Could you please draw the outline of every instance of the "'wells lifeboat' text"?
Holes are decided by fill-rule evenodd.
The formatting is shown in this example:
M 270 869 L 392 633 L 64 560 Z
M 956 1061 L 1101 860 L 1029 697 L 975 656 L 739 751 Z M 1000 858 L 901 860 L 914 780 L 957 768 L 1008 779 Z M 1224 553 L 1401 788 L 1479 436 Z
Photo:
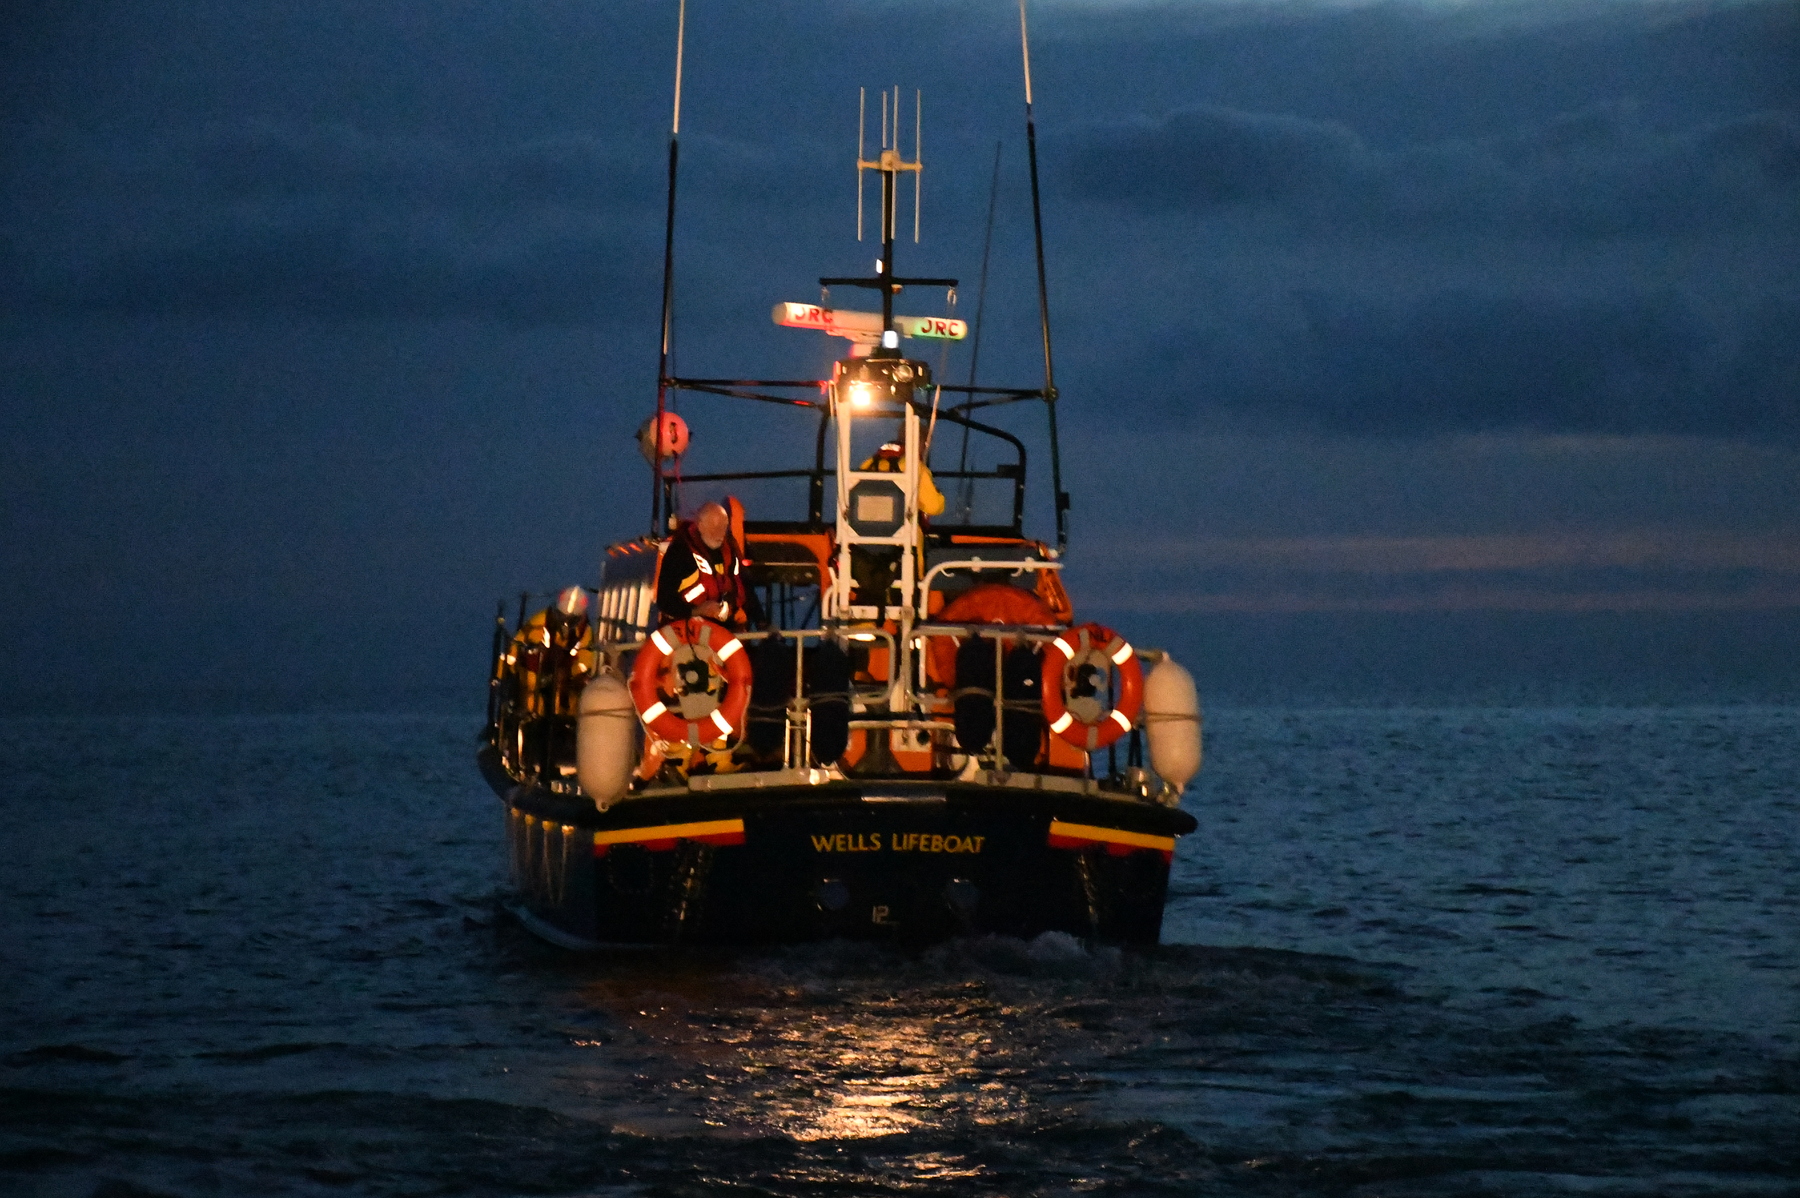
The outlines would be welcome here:
M 811 839 L 814 850 L 821 853 L 881 852 L 912 853 L 980 853 L 986 836 L 910 832 L 906 833 L 862 833 L 812 834 Z

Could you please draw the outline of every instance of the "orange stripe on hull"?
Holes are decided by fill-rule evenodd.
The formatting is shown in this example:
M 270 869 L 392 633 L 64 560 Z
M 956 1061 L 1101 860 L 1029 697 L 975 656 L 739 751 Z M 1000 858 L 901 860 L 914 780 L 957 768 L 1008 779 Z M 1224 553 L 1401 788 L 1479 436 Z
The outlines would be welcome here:
M 1109 855 L 1122 856 L 1138 851 L 1154 851 L 1160 853 L 1166 861 L 1172 861 L 1175 839 L 1171 837 L 1131 832 L 1123 830 L 1051 820 L 1047 844 L 1051 847 L 1061 849 L 1080 849 L 1096 845 L 1104 845 Z
M 602 857 L 613 845 L 636 844 L 650 851 L 672 851 L 681 840 L 688 840 L 719 846 L 741 845 L 745 842 L 744 825 L 741 818 L 594 832 L 594 854 Z

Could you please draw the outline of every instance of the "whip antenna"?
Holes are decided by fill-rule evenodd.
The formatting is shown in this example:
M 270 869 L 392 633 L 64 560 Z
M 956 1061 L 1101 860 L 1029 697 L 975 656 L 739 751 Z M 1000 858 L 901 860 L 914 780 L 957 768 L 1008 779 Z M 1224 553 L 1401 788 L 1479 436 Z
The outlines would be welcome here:
M 673 285 L 673 239 L 675 222 L 678 146 L 685 25 L 685 0 L 679 4 L 672 124 L 669 148 L 661 317 L 661 343 L 658 377 L 653 472 L 652 535 L 662 532 L 663 460 L 666 449 L 664 422 L 669 380 L 668 364 L 671 344 Z
M 1057 393 L 1054 381 L 1051 333 L 1047 299 L 1047 289 L 1034 118 L 1032 111 L 1032 88 L 1025 0 L 1019 0 L 1019 8 L 1027 124 L 1027 138 L 1045 377 L 1044 393 L 1048 414 L 1055 513 L 1059 550 L 1066 548 L 1069 496 L 1062 488 L 1056 411 Z
M 922 90 L 915 90 L 915 162 L 922 163 Z M 914 241 L 917 245 L 920 240 L 920 209 L 922 172 L 914 172 L 915 185 L 914 224 Z
M 997 140 L 990 184 L 990 195 L 973 333 L 973 339 L 967 386 L 970 396 L 974 395 L 981 342 L 990 256 L 995 215 L 1002 143 Z M 971 520 L 973 500 L 973 479 L 962 477 L 960 499 L 964 523 Z M 964 423 L 958 472 L 966 472 L 970 432 L 970 426 Z
M 857 188 L 857 238 L 860 243 L 864 236 L 864 174 L 861 166 L 865 153 L 866 117 L 866 87 L 859 88 L 859 112 Z

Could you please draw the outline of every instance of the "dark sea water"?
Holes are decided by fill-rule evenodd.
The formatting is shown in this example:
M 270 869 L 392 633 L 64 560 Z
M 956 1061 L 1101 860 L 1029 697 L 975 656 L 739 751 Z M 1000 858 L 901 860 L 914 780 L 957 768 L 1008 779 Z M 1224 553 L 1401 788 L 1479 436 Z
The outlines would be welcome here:
M 417 1194 L 1800 1194 L 1800 707 L 1705 708 L 1220 710 L 1209 713 L 1209 762 L 1187 803 L 1201 829 L 1181 845 L 1161 950 L 1125 953 L 1065 939 L 958 941 L 917 954 L 838 944 L 787 950 L 579 957 L 537 944 L 498 912 L 505 891 L 500 806 L 475 775 L 472 720 L 398 715 L 0 720 L 5 862 L 0 878 L 0 1192 L 50 1196 Z

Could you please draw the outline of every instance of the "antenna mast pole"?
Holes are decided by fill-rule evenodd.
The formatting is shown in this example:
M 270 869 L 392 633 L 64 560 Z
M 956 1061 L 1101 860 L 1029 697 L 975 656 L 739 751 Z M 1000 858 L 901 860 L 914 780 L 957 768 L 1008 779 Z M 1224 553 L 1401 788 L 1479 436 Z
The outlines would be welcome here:
M 1066 548 L 1069 497 L 1062 487 L 1060 468 L 1060 454 L 1056 411 L 1057 391 L 1054 382 L 1052 343 L 1047 301 L 1047 288 L 1039 189 L 1039 176 L 1032 104 L 1032 90 L 1025 0 L 1019 0 L 1029 162 L 1045 377 L 1044 394 L 1048 413 L 1055 516 L 1059 551 Z
M 897 85 L 892 92 L 892 123 L 890 128 L 889 117 L 888 94 L 884 92 L 882 154 L 882 261 L 878 272 L 891 280 L 894 273 L 893 265 L 894 231 L 897 203 L 897 173 L 892 163 L 898 156 L 899 95 Z M 884 333 L 893 329 L 893 287 L 889 285 L 881 288 L 883 327 Z M 890 149 L 890 132 L 892 137 L 892 144 Z
M 865 159 L 866 89 L 859 100 L 858 177 L 858 238 L 862 237 L 863 206 L 862 171 L 873 170 L 881 175 L 881 254 L 874 279 L 821 279 L 821 287 L 842 284 L 876 288 L 881 293 L 883 333 L 894 331 L 893 297 L 905 284 L 955 285 L 954 280 L 897 278 L 894 269 L 894 247 L 897 224 L 899 174 L 905 171 L 915 173 L 915 242 L 918 237 L 921 162 L 919 158 L 922 97 L 915 95 L 915 160 L 906 162 L 900 148 L 900 89 L 882 90 L 880 153 L 878 159 Z M 881 357 L 893 352 L 881 348 Z
M 915 241 L 918 233 L 919 175 L 923 168 L 918 156 L 922 140 L 919 127 L 922 114 L 922 95 L 915 94 L 915 158 L 908 162 L 901 151 L 900 89 L 896 86 L 882 91 L 880 152 L 876 159 L 864 159 L 867 108 L 866 89 L 859 94 L 858 175 L 858 238 L 863 236 L 863 203 L 862 172 L 873 170 L 881 175 L 881 254 L 874 277 L 820 278 L 821 288 L 842 285 L 876 289 L 881 293 L 883 342 L 896 332 L 893 312 L 894 296 L 906 286 L 957 286 L 957 280 L 944 278 L 902 278 L 895 273 L 893 260 L 896 235 L 899 179 L 903 172 L 915 173 Z M 880 344 L 871 351 L 877 357 L 899 357 L 899 351 Z
M 662 509 L 664 486 L 664 417 L 666 410 L 669 375 L 668 365 L 671 345 L 673 287 L 673 239 L 675 222 L 678 145 L 685 24 L 685 0 L 681 0 L 679 8 L 672 124 L 669 146 L 665 238 L 661 314 L 661 342 L 657 394 L 653 472 L 652 535 L 661 535 L 666 523 Z

